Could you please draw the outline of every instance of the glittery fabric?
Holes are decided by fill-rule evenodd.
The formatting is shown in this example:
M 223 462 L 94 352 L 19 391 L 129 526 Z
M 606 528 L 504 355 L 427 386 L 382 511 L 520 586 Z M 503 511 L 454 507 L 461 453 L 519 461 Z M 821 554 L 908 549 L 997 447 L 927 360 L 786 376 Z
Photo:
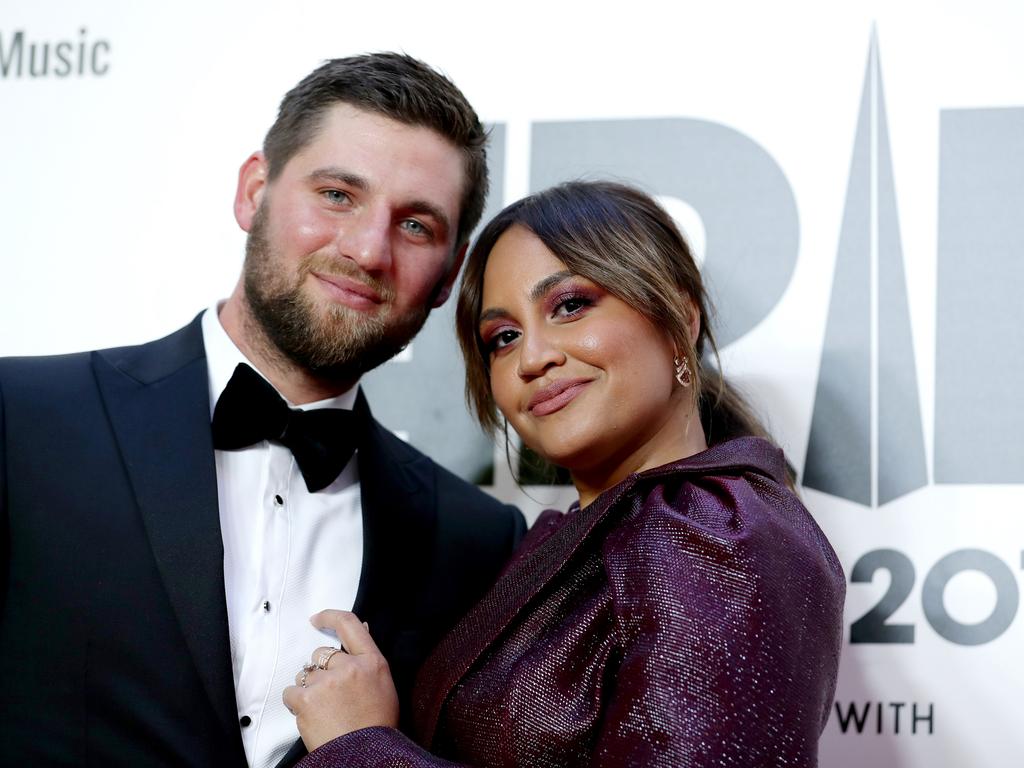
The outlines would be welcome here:
M 445 638 L 420 673 L 415 698 L 418 746 L 395 729 L 373 728 L 350 733 L 316 750 L 300 764 L 304 768 L 348 765 L 417 768 L 448 766 L 790 766 L 816 766 L 818 738 L 828 716 L 837 674 L 845 580 L 835 553 L 801 502 L 783 485 L 783 455 L 767 441 L 743 437 L 715 446 L 701 454 L 627 478 L 584 509 L 542 514 L 492 592 Z

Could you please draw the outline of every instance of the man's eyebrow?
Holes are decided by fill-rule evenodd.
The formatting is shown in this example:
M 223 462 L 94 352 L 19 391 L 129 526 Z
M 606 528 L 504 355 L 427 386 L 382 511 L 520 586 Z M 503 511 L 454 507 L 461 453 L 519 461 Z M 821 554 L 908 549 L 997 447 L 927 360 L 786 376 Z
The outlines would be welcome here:
M 563 270 L 552 274 L 542 279 L 535 284 L 531 290 L 529 295 L 530 301 L 536 301 L 543 297 L 551 288 L 569 278 L 573 277 L 573 273 L 568 270 Z
M 366 192 L 370 187 L 369 181 L 363 176 L 335 167 L 327 167 L 314 170 L 309 174 L 308 178 L 313 181 L 341 183 Z M 411 200 L 400 207 L 413 213 L 428 216 L 435 220 L 446 236 L 451 230 L 451 222 L 443 210 L 436 205 L 426 200 Z
M 309 180 L 322 181 L 331 181 L 345 184 L 354 188 L 365 191 L 369 188 L 369 184 L 366 178 L 354 173 L 349 172 L 339 168 L 333 167 L 327 167 L 314 170 L 308 176 Z
M 415 213 L 428 216 L 436 221 L 439 227 L 442 228 L 445 236 L 451 231 L 451 223 L 445 212 L 436 205 L 428 201 L 422 200 L 413 200 L 402 206 L 403 209 Z

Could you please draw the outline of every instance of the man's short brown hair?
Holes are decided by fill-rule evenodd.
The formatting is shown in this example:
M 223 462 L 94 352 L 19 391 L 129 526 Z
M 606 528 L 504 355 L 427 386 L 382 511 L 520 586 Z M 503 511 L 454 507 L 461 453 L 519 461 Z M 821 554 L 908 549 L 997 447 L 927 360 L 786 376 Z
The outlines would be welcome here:
M 460 90 L 446 77 L 417 59 L 399 53 L 374 53 L 326 61 L 286 94 L 281 103 L 277 118 L 265 137 L 263 149 L 270 181 L 276 178 L 290 159 L 313 140 L 326 111 L 336 103 L 344 103 L 410 125 L 430 128 L 451 142 L 464 153 L 466 183 L 462 198 L 455 247 L 465 243 L 482 215 L 488 190 L 486 154 L 486 133 L 477 115 Z

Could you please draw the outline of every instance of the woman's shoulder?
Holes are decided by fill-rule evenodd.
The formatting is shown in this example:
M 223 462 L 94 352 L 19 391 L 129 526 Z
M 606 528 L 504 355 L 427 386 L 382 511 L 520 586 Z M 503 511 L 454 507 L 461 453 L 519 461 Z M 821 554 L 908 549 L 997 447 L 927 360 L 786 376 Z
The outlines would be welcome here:
M 782 450 L 768 439 L 754 436 L 744 436 L 717 443 L 698 453 L 639 473 L 637 478 L 646 479 L 669 478 L 680 476 L 696 478 L 708 476 L 733 477 L 748 475 L 759 475 L 781 484 L 785 483 L 787 464 Z
M 695 457 L 642 475 L 622 503 L 621 514 L 602 542 L 602 562 L 620 632 L 627 641 L 640 635 L 647 621 L 659 634 L 674 638 L 718 626 L 728 637 L 782 633 L 788 628 L 816 626 L 807 636 L 831 650 L 841 632 L 841 617 L 846 581 L 834 549 L 799 498 L 782 480 L 782 453 L 765 441 L 750 445 L 773 461 L 777 472 L 764 471 L 772 466 L 763 457 L 744 455 L 745 446 L 731 446 L 714 456 Z
M 820 527 L 794 490 L 786 484 L 786 460 L 780 448 L 763 438 L 745 437 L 721 443 L 698 454 L 639 474 L 626 506 L 630 510 L 607 540 L 607 546 L 632 551 L 639 549 L 660 553 L 674 562 L 680 552 L 690 557 L 708 557 L 722 563 L 723 559 L 754 568 L 769 563 L 801 567 L 812 566 L 826 576 L 845 582 L 838 558 Z M 653 567 L 659 567 L 659 557 L 651 561 Z
M 810 514 L 796 493 L 786 482 L 786 461 L 782 451 L 770 441 L 755 437 L 744 437 L 717 444 L 697 454 L 638 474 L 635 491 L 642 508 L 650 513 L 684 517 L 693 523 L 733 530 L 762 522 L 776 524 L 796 518 L 810 518 Z

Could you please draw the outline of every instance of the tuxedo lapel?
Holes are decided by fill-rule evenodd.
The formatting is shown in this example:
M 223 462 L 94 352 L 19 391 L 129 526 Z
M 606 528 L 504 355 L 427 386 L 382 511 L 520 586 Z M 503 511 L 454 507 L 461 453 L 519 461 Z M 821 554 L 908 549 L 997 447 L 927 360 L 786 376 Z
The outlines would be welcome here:
M 364 544 L 362 568 L 354 612 L 372 626 L 375 638 L 388 641 L 391 633 L 400 628 L 402 619 L 413 615 L 410 604 L 417 592 L 409 584 L 428 572 L 437 513 L 435 479 L 430 462 L 418 454 L 401 450 L 405 446 L 371 418 L 364 396 L 360 391 L 355 408 L 363 410 L 366 423 L 366 437 L 357 454 L 360 480 Z
M 216 472 L 210 427 L 209 385 L 199 317 L 187 327 L 164 339 L 139 347 L 93 353 L 94 369 L 159 570 L 199 674 L 227 737 L 241 745 L 237 722 L 223 581 L 223 547 L 218 513 Z

